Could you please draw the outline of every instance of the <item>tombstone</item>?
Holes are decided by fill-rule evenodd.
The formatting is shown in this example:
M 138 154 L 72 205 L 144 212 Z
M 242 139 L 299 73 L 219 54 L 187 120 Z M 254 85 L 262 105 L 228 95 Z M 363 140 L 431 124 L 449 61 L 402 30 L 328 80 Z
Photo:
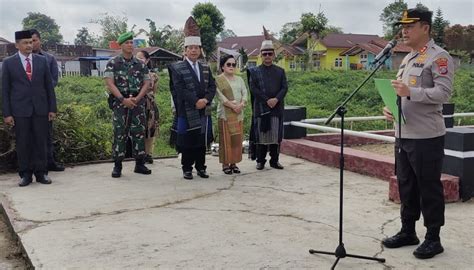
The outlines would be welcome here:
M 301 127 L 291 126 L 289 122 L 294 121 L 300 121 L 304 119 L 306 119 L 306 108 L 301 106 L 285 106 L 284 115 L 284 139 L 297 139 L 306 137 L 306 128 Z
M 446 130 L 445 143 L 445 154 L 442 172 L 459 177 L 460 189 L 460 196 L 463 201 L 467 201 L 474 196 L 474 128 L 458 127 L 456 128 L 449 128 Z
M 454 103 L 445 103 L 444 105 L 443 103 L 443 108 L 442 113 L 444 117 L 444 120 L 446 128 L 453 128 L 454 124 L 454 116 L 453 118 L 454 110 Z

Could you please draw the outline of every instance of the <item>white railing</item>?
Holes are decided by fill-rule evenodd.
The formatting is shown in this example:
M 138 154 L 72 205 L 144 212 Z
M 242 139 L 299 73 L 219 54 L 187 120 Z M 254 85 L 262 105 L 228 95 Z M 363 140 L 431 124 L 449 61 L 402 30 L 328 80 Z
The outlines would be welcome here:
M 372 139 L 374 139 L 387 142 L 391 142 L 391 143 L 395 142 L 395 138 L 394 137 L 376 134 L 374 134 L 366 132 L 356 131 L 345 129 L 344 134 L 367 138 Z M 318 125 L 306 123 L 304 123 L 296 121 L 291 121 L 289 125 L 301 127 L 318 130 L 325 132 L 340 132 L 340 128 L 336 128 Z
M 304 119 L 300 121 L 293 121 L 289 122 L 290 125 L 295 126 L 318 130 L 325 132 L 340 132 L 340 128 L 317 125 L 315 124 L 321 123 L 325 123 L 328 118 L 317 118 L 313 119 Z M 345 129 L 344 132 L 346 134 L 365 138 L 374 139 L 391 143 L 395 142 L 395 137 L 376 134 L 360 131 L 354 131 L 349 129 Z M 367 116 L 365 117 L 345 117 L 345 121 L 349 122 L 352 128 L 352 122 L 363 121 L 383 120 L 387 119 L 383 116 Z M 452 115 L 444 115 L 445 118 L 456 117 L 470 117 L 474 116 L 474 112 L 468 112 L 466 113 L 455 113 Z M 333 118 L 332 121 L 336 123 L 341 121 L 341 118 Z
M 345 117 L 345 121 L 350 122 L 365 121 L 379 120 L 383 120 L 387 119 L 383 116 L 367 116 L 365 117 Z M 300 122 L 305 123 L 315 124 L 318 123 L 324 123 L 326 122 L 328 118 L 314 118 L 312 119 L 304 119 Z M 455 117 L 470 117 L 474 116 L 474 112 L 468 112 L 466 113 L 455 113 L 452 115 L 444 115 L 444 118 Z M 334 118 L 333 117 L 332 122 L 340 122 L 342 118 Z
M 60 76 L 62 77 L 69 76 L 81 76 L 80 71 L 66 71 L 64 72 L 60 72 Z
M 60 76 L 62 77 L 69 76 L 82 76 L 80 72 L 81 71 L 67 71 L 63 72 L 60 72 Z M 89 76 L 102 77 L 104 73 L 104 71 L 95 70 L 91 70 L 91 75 Z

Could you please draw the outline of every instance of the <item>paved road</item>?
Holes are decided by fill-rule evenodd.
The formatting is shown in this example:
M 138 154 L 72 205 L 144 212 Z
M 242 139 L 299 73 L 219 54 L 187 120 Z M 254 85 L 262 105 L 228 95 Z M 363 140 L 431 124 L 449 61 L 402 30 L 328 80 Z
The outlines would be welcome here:
M 125 163 L 123 177 L 117 180 L 110 178 L 111 164 L 100 164 L 70 168 L 63 173 L 51 173 L 54 183 L 49 186 L 34 184 L 25 188 L 16 187 L 17 175 L 0 175 L 0 192 L 4 194 L 2 202 L 34 266 L 38 269 L 216 269 L 329 269 L 334 261 L 332 256 L 307 254 L 310 248 L 334 251 L 338 241 L 338 208 L 339 170 L 287 156 L 282 156 L 282 163 L 287 167 L 281 171 L 268 168 L 262 171 L 255 170 L 253 161 L 244 160 L 240 166 L 244 174 L 228 176 L 222 173 L 216 157 L 207 157 L 211 178 L 186 181 L 181 178 L 180 165 L 177 159 L 158 160 L 151 167 L 154 173 L 150 176 L 133 174 L 133 163 Z M 388 201 L 388 182 L 346 171 L 345 176 L 345 195 L 344 242 L 348 253 L 387 258 L 385 264 L 349 258 L 341 259 L 337 269 L 472 269 L 474 249 L 472 238 L 474 234 L 474 202 L 449 204 L 446 209 L 447 223 L 441 234 L 446 252 L 430 260 L 418 260 L 412 256 L 413 246 L 394 250 L 385 250 L 380 244 L 381 239 L 396 232 L 399 227 L 399 205 Z M 420 238 L 426 232 L 419 221 L 417 229 Z

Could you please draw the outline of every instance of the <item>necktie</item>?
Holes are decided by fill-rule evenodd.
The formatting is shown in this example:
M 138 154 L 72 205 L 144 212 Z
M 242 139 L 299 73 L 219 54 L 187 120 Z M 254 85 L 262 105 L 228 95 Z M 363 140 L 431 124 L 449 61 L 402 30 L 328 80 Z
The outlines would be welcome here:
M 193 62 L 193 69 L 198 79 L 199 82 L 200 80 L 200 76 L 198 75 L 200 75 L 197 69 L 197 65 L 196 67 L 197 63 L 195 62 Z
M 29 58 L 26 58 L 26 73 L 29 80 L 31 81 L 32 77 L 32 70 L 30 60 Z

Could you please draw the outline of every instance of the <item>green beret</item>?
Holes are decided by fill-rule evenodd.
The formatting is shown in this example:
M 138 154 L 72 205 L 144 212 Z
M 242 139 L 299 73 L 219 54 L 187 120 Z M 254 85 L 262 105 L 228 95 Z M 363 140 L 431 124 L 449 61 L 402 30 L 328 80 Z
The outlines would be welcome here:
M 127 32 L 122 34 L 118 37 L 117 41 L 119 45 L 122 45 L 125 41 L 129 40 L 133 40 L 133 32 Z

